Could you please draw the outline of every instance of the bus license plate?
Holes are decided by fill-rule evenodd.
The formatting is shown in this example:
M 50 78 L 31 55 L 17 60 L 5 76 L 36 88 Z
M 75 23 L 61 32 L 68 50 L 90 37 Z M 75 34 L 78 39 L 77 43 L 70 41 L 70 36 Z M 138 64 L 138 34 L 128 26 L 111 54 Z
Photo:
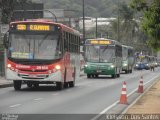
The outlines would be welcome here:
M 98 73 L 102 71 L 101 70 L 97 70 Z
M 29 77 L 36 78 L 38 76 L 34 75 L 29 75 Z

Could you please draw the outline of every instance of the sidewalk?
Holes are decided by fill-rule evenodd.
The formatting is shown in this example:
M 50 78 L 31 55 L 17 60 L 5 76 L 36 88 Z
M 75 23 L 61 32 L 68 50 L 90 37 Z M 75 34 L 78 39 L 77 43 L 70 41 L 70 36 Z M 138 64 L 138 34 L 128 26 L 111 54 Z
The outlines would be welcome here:
M 160 80 L 158 80 L 146 93 L 145 92 L 143 96 L 142 94 L 142 97 L 137 101 L 136 102 L 133 106 L 130 107 L 126 113 L 127 114 L 160 114 Z
M 3 88 L 13 86 L 13 81 L 9 81 L 4 78 L 5 77 L 0 77 L 0 88 Z

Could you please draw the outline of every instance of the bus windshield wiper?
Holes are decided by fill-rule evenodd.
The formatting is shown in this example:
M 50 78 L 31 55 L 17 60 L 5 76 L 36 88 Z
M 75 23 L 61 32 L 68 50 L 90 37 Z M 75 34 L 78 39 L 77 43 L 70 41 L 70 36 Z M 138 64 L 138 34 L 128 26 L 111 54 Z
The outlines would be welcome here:
M 49 33 L 48 32 L 40 42 L 38 46 L 41 46 L 45 39 L 48 37 Z

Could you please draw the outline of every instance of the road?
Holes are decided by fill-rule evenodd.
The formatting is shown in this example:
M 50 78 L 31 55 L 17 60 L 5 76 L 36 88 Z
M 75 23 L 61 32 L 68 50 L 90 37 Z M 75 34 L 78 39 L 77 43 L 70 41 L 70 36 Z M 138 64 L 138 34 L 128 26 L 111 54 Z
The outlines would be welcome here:
M 0 89 L 0 113 L 4 113 L 25 114 L 97 114 L 99 113 L 119 99 L 121 93 L 122 83 L 124 81 L 126 81 L 127 85 L 127 93 L 129 93 L 138 87 L 140 76 L 143 75 L 143 76 L 144 83 L 159 75 L 159 71 L 152 72 L 148 70 L 143 70 L 141 71 L 135 71 L 134 70 L 132 74 L 121 74 L 120 78 L 113 79 L 108 76 L 102 76 L 98 78 L 87 79 L 86 76 L 81 77 L 80 79 L 76 81 L 76 86 L 73 88 L 67 88 L 61 91 L 59 91 L 55 90 L 53 86 L 41 86 L 37 89 L 31 88 L 27 88 L 27 86 L 23 85 L 21 91 L 14 91 L 13 87 L 4 88 Z

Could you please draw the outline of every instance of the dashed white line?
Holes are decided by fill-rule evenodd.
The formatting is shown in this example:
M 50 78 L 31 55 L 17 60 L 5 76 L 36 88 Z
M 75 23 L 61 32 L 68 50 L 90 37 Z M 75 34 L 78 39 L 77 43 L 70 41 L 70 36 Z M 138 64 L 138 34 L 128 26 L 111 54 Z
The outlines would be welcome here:
M 16 104 L 9 107 L 11 107 L 11 108 L 20 106 L 22 104 Z
M 106 113 L 106 112 L 120 102 L 118 101 L 120 100 L 117 101 L 105 109 L 96 116 L 90 120 L 97 120 L 102 114 Z M 144 86 L 146 85 L 157 78 L 158 78 L 159 75 L 156 76 L 150 80 L 145 83 Z M 137 91 L 137 88 L 135 89 L 126 96 L 128 97 L 133 94 L 133 93 Z
M 58 93 L 53 93 L 55 94 L 51 94 L 54 96 L 58 95 Z
M 37 99 L 33 99 L 36 101 L 42 100 L 44 98 L 35 98 Z

